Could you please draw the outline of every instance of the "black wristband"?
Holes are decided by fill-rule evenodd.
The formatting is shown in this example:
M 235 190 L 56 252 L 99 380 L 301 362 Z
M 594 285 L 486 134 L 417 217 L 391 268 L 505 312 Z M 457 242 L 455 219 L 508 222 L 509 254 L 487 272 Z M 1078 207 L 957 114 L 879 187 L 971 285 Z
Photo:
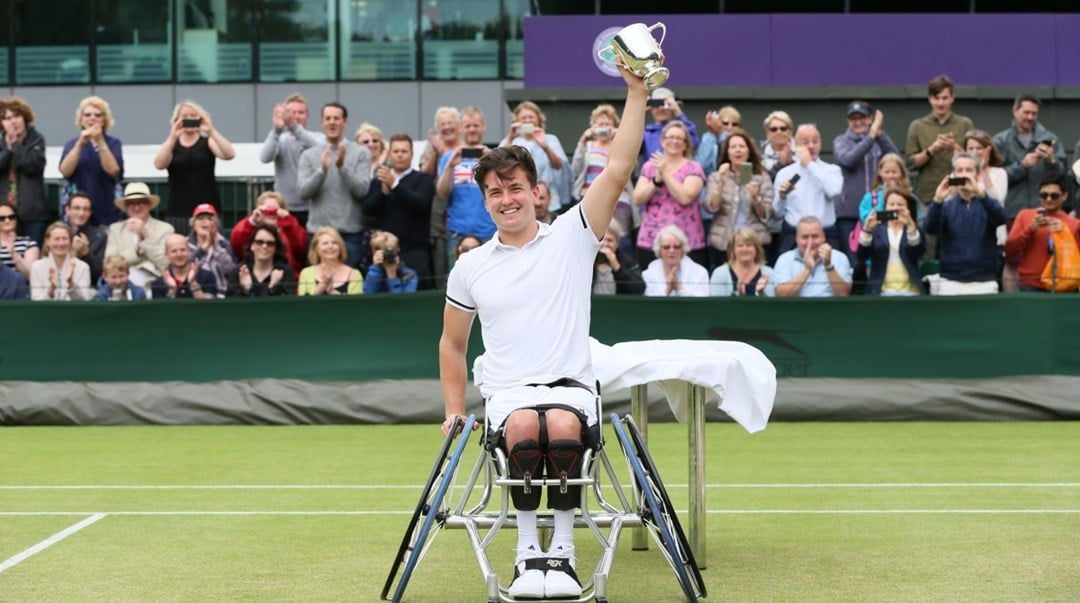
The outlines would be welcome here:
M 662 179 L 660 180 L 653 179 L 653 182 L 654 186 L 659 187 L 664 185 L 662 184 L 664 184 Z

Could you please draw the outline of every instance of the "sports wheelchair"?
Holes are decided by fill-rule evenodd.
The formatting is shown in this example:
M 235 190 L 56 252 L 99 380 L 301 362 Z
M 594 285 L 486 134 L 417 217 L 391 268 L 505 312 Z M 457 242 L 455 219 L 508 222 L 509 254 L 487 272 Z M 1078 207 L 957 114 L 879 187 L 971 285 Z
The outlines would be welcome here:
M 608 415 L 626 461 L 632 487 L 628 498 L 605 451 L 601 434 L 586 442 L 579 476 L 510 479 L 506 452 L 481 435 L 482 452 L 470 472 L 461 481 L 458 476 L 461 458 L 476 423 L 475 415 L 456 419 L 436 456 L 435 463 L 407 527 L 381 593 L 381 599 L 400 603 L 411 577 L 441 528 L 465 529 L 482 573 L 488 603 L 511 603 L 530 599 L 512 599 L 489 560 L 488 550 L 502 527 L 516 527 L 515 510 L 511 504 L 510 487 L 555 487 L 580 486 L 580 505 L 575 514 L 575 528 L 588 528 L 602 551 L 591 578 L 582 573 L 582 597 L 558 600 L 566 603 L 607 602 L 608 580 L 621 531 L 624 527 L 644 527 L 652 536 L 673 571 L 687 600 L 693 603 L 707 595 L 705 584 L 661 478 L 633 418 Z M 553 515 L 540 512 L 537 526 L 542 531 L 553 527 Z M 478 494 L 473 491 L 479 484 L 482 488 Z M 606 497 L 601 485 L 614 499 Z M 496 487 L 502 494 L 496 498 Z

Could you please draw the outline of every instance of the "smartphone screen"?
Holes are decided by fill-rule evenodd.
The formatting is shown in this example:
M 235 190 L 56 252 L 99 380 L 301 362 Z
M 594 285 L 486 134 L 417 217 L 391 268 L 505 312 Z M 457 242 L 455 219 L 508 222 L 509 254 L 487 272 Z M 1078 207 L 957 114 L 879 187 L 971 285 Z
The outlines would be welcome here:
M 967 177 L 950 177 L 948 180 L 948 186 L 964 186 L 967 182 Z
M 739 182 L 740 186 L 744 186 L 749 183 L 752 179 L 753 174 L 752 169 L 753 166 L 749 163 L 744 163 L 740 165 L 739 174 Z
M 663 107 L 665 104 L 664 99 L 648 99 L 646 103 L 647 107 Z
M 461 159 L 479 159 L 483 154 L 483 150 L 478 148 L 463 148 L 461 151 Z
M 182 126 L 186 128 L 199 127 L 201 124 L 201 119 L 182 119 Z
M 879 222 L 887 222 L 891 220 L 898 219 L 898 211 L 894 210 L 885 210 L 877 212 L 877 218 Z

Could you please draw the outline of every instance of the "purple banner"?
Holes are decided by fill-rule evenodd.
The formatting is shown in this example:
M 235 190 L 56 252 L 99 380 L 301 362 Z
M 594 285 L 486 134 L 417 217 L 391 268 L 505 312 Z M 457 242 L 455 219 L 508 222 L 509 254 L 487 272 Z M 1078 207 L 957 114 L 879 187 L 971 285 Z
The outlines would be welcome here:
M 825 14 L 709 15 L 595 16 L 549 16 L 525 18 L 525 88 L 619 86 L 617 79 L 603 73 L 595 61 L 596 50 L 610 40 L 600 33 L 639 21 L 649 26 L 661 20 L 669 31 L 663 46 L 672 86 L 737 86 L 924 85 L 937 74 L 946 73 L 959 85 L 1014 86 L 1080 86 L 1080 14 Z

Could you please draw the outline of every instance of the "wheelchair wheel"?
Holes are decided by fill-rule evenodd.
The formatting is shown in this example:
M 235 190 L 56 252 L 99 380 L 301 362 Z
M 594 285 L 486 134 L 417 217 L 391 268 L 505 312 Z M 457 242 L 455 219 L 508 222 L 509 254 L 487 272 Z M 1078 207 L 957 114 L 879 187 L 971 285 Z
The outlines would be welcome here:
M 660 545 L 664 555 L 679 581 L 688 601 L 696 603 L 698 597 L 705 597 L 707 593 L 703 580 L 676 513 L 660 477 L 637 428 L 630 417 L 626 417 L 626 428 L 618 416 L 612 413 L 611 421 L 633 473 L 634 486 L 641 493 L 642 517 L 644 523 Z
M 412 574 L 436 534 L 431 531 L 436 521 L 440 528 L 445 520 L 444 511 L 440 507 L 448 489 L 453 482 L 460 459 L 475 423 L 475 418 L 472 414 L 467 419 L 457 418 L 453 424 L 441 447 L 417 505 L 412 515 L 379 598 L 386 600 L 403 561 L 405 565 L 391 601 L 399 603 Z M 453 443 L 460 427 L 460 436 L 455 447 Z

